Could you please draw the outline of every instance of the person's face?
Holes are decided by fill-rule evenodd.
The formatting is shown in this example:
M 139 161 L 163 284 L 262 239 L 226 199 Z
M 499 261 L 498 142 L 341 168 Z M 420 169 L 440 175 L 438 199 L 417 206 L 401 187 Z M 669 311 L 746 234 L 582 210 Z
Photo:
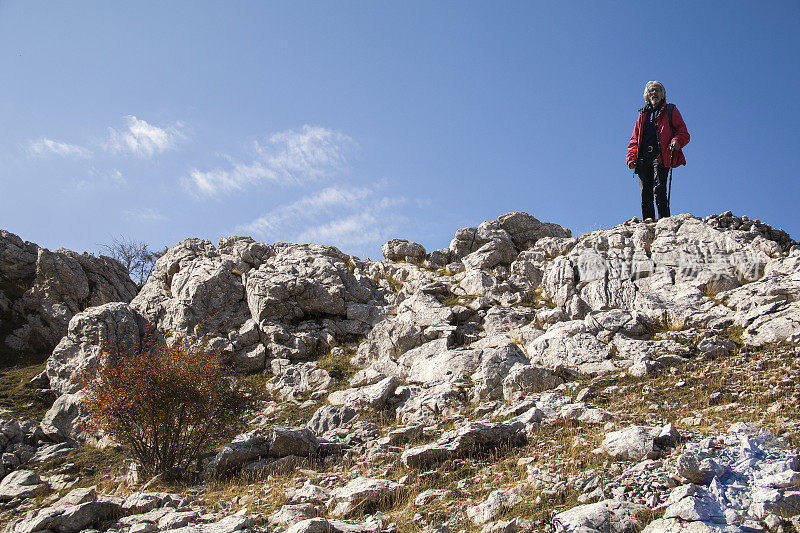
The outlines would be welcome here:
M 656 85 L 650 87 L 647 91 L 647 96 L 648 102 L 654 105 L 658 104 L 663 98 L 663 93 L 662 88 Z

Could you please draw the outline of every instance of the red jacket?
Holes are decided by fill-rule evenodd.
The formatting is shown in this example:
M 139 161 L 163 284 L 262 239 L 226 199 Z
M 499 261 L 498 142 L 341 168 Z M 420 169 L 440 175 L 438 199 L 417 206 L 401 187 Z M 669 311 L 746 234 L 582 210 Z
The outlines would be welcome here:
M 680 113 L 675 106 L 672 112 L 672 123 L 675 129 L 674 134 L 670 126 L 669 119 L 665 111 L 667 107 L 666 103 L 662 107 L 657 117 L 657 126 L 661 151 L 661 161 L 665 166 L 670 167 L 670 153 L 669 146 L 672 140 L 676 138 L 682 149 L 690 140 L 690 136 Z M 643 130 L 643 123 L 646 113 L 643 107 L 639 114 L 628 147 L 626 163 L 629 165 L 637 160 L 639 147 Z M 681 148 L 674 152 L 672 166 L 675 167 L 687 164 Z

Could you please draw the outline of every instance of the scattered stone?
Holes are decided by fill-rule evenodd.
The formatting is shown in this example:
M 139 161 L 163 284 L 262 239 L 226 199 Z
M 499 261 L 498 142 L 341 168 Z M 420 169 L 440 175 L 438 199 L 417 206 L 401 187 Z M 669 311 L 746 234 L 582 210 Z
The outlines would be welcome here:
M 617 500 L 606 500 L 592 504 L 582 505 L 560 513 L 553 518 L 551 525 L 554 532 L 563 533 L 575 531 L 590 532 L 601 532 L 630 533 L 641 530 L 643 524 L 634 516 L 637 511 L 646 510 L 644 506 Z
M 339 517 L 345 517 L 357 508 L 383 503 L 388 504 L 398 495 L 402 488 L 398 483 L 384 479 L 365 478 L 360 476 L 354 479 L 344 486 L 333 491 L 331 502 L 333 506 L 332 515 Z
M 31 470 L 17 470 L 5 476 L 0 482 L 0 501 L 4 501 L 11 500 L 15 498 L 27 498 L 35 495 L 45 490 L 46 486 L 35 472 Z
M 504 445 L 515 446 L 523 444 L 526 440 L 522 422 L 510 423 L 469 422 L 463 427 L 445 432 L 436 443 L 414 447 L 407 450 L 402 454 L 402 461 L 407 467 L 420 468 L 452 458 L 483 452 Z
M 633 426 L 607 434 L 602 444 L 602 449 L 611 456 L 618 459 L 633 460 L 637 461 L 644 458 L 658 458 L 667 446 L 673 446 L 677 443 L 678 434 L 674 427 L 669 424 L 663 427 L 655 427 Z

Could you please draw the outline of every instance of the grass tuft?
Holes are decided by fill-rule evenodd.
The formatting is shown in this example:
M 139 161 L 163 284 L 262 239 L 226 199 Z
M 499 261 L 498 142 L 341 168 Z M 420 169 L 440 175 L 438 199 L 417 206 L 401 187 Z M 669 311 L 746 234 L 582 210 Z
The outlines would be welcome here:
M 26 419 L 35 418 L 42 418 L 46 412 L 52 405 L 56 397 L 53 392 L 41 392 L 28 385 L 29 381 L 43 371 L 45 366 L 44 362 L 33 362 L 29 361 L 18 366 L 0 368 L 0 408 L 7 410 L 9 414 L 0 414 L 0 419 L 9 417 Z M 34 361 L 40 358 L 33 358 Z

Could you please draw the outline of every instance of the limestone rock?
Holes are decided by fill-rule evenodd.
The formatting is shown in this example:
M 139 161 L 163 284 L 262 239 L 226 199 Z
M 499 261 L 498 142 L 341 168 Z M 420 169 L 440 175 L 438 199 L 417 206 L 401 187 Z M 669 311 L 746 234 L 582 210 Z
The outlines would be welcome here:
M 291 489 L 287 490 L 286 495 L 289 500 L 295 503 L 300 503 L 304 504 L 309 503 L 322 503 L 327 502 L 330 498 L 330 491 L 323 487 L 312 484 L 309 480 L 299 489 Z
M 663 519 L 676 518 L 686 521 L 717 522 L 725 522 L 725 516 L 719 503 L 711 492 L 704 488 L 693 484 L 689 484 L 674 491 L 670 496 L 671 504 L 665 509 Z
M 519 491 L 509 491 L 495 490 L 490 493 L 485 501 L 473 506 L 466 508 L 466 514 L 474 525 L 482 525 L 493 520 L 500 515 L 504 508 L 508 508 L 522 502 L 523 498 Z
M 525 442 L 524 425 L 518 422 L 514 423 L 501 423 L 469 422 L 461 427 L 445 432 L 436 443 L 414 447 L 404 451 L 401 457 L 404 464 L 412 468 L 420 468 L 434 463 L 438 463 L 450 458 L 463 456 L 473 453 L 478 453 L 504 445 L 516 446 Z
M 500 216 L 498 220 L 500 227 L 507 232 L 515 246 L 519 250 L 525 250 L 530 248 L 543 238 L 567 238 L 571 237 L 571 231 L 555 224 L 551 223 L 543 223 L 534 217 L 526 213 L 518 212 L 512 212 Z
M 629 460 L 639 460 L 645 458 L 653 458 L 659 456 L 662 450 L 668 446 L 675 444 L 678 436 L 677 431 L 670 425 L 662 427 L 655 427 L 633 426 L 607 434 L 602 443 L 603 450 L 611 456 L 615 458 Z
M 597 339 L 586 326 L 583 320 L 574 320 L 553 325 L 543 334 L 535 338 L 525 346 L 532 363 L 542 365 L 552 370 L 560 366 L 572 368 L 582 373 L 606 372 L 618 369 L 611 358 L 611 348 Z
M 254 320 L 288 321 L 313 315 L 346 316 L 347 301 L 366 303 L 372 295 L 372 282 L 367 278 L 358 280 L 348 268 L 348 257 L 334 248 L 315 245 L 275 245 L 276 254 L 247 275 L 246 288 L 248 306 Z
M 350 406 L 326 405 L 319 408 L 312 416 L 307 425 L 316 435 L 322 435 L 331 430 L 341 427 L 357 417 L 357 411 Z
M 273 525 L 280 526 L 290 526 L 301 521 L 317 517 L 321 514 L 320 509 L 309 503 L 301 504 L 284 505 L 270 515 L 270 521 Z
M 518 365 L 510 370 L 502 383 L 502 391 L 503 397 L 506 401 L 513 402 L 530 394 L 542 392 L 554 389 L 564 382 L 563 378 L 556 373 L 546 368 L 532 365 Z
M 161 530 L 167 530 L 180 528 L 188 525 L 197 520 L 199 513 L 196 511 L 189 510 L 191 511 L 170 511 L 158 520 L 158 528 Z
M 387 402 L 398 386 L 398 381 L 396 377 L 391 376 L 373 385 L 357 388 L 333 392 L 328 396 L 328 400 L 332 405 L 345 406 L 354 409 L 361 409 L 382 410 L 387 406 Z
M 454 415 L 461 412 L 468 403 L 467 395 L 464 387 L 448 381 L 439 383 L 402 386 L 396 389 L 396 397 L 395 410 L 398 421 L 408 424 L 433 424 L 438 422 L 442 417 Z
M 283 398 L 292 399 L 298 395 L 310 393 L 328 388 L 332 382 L 332 378 L 326 370 L 318 367 L 317 363 L 311 362 L 306 362 L 295 365 L 291 365 L 281 370 L 279 374 L 272 378 L 267 385 L 267 389 L 276 392 Z
M 288 528 L 284 533 L 380 533 L 383 529 L 380 522 L 372 520 L 363 521 L 317 518 L 312 518 L 297 523 Z
M 92 436 L 82 424 L 86 421 L 84 409 L 81 404 L 83 393 L 79 392 L 72 394 L 64 394 L 57 399 L 45 415 L 40 425 L 43 434 L 49 439 L 56 442 L 71 441 L 85 441 Z
M 114 259 L 103 256 L 97 257 L 61 249 L 52 252 L 29 242 L 25 242 L 16 235 L 0 229 L 0 270 L 3 280 L 0 290 L 0 319 L 4 324 L 3 333 L 0 337 L 0 350 L 26 353 L 50 353 L 62 336 L 66 334 L 69 321 L 77 313 L 89 307 L 116 301 L 129 302 L 136 294 L 137 288 L 122 265 Z
M 558 514 L 553 519 L 551 526 L 555 532 L 564 533 L 573 531 L 605 533 L 630 533 L 641 530 L 642 524 L 635 516 L 635 511 L 646 510 L 645 506 L 617 500 L 605 500 L 597 503 L 578 506 Z
M 361 477 L 357 477 L 342 487 L 335 489 L 332 493 L 332 502 L 335 506 L 333 510 L 333 516 L 344 517 L 357 508 L 381 502 L 388 503 L 398 495 L 402 487 L 397 483 L 390 480 Z
M 420 244 L 402 239 L 393 239 L 381 246 L 381 252 L 386 259 L 393 261 L 421 262 L 425 259 L 426 253 L 425 248 Z
M 270 428 L 259 429 L 237 436 L 232 442 L 224 446 L 220 451 L 205 467 L 203 475 L 207 478 L 223 475 L 242 467 L 246 463 L 260 457 L 282 458 L 293 455 L 302 457 L 311 455 L 316 452 L 319 446 L 318 440 L 309 429 L 300 427 L 289 428 L 278 426 L 274 426 Z
M 136 350 L 141 347 L 144 331 L 144 325 L 140 317 L 126 303 L 111 303 L 91 308 L 77 314 L 70 320 L 67 335 L 59 342 L 48 361 L 45 369 L 52 388 L 61 393 L 74 393 L 82 387 L 80 375 L 97 367 L 101 359 L 104 347 L 114 353 L 118 350 Z
M 676 466 L 678 474 L 693 484 L 702 485 L 706 485 L 712 480 L 715 475 L 723 473 L 723 469 L 717 463 L 709 454 L 695 451 L 690 449 L 680 455 L 677 460 Z
M 15 470 L 0 480 L 0 501 L 5 501 L 17 498 L 26 498 L 34 495 L 44 490 L 46 486 L 35 472 L 31 470 Z
M 490 399 L 502 398 L 505 385 L 505 381 L 513 369 L 528 366 L 529 362 L 517 344 L 510 343 L 499 348 L 485 351 L 481 354 L 480 363 L 472 376 L 472 380 L 475 384 L 474 392 L 475 398 Z
M 252 525 L 253 521 L 251 517 L 231 515 L 217 521 L 213 522 L 189 525 L 175 529 L 163 530 L 166 533 L 232 533 L 236 531 L 246 531 Z

